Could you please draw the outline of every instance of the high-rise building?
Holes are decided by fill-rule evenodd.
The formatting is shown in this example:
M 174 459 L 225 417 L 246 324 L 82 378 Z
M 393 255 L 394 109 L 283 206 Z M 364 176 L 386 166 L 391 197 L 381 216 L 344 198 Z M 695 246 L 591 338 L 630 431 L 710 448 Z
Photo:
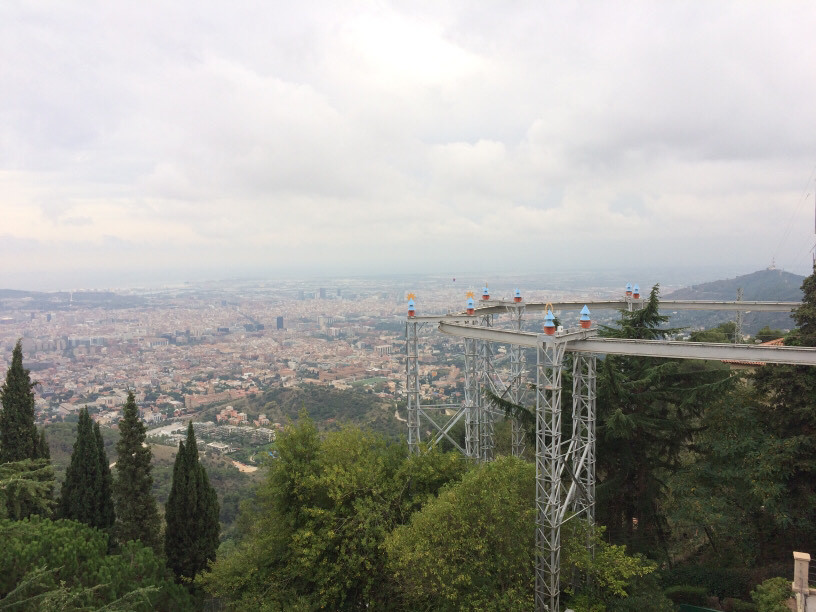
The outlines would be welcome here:
M 284 321 L 283 316 L 277 316 L 276 321 L 276 330 L 280 330 L 284 329 Z
M 327 295 L 326 289 L 324 288 L 320 288 L 319 291 L 319 295 L 320 299 L 326 299 Z

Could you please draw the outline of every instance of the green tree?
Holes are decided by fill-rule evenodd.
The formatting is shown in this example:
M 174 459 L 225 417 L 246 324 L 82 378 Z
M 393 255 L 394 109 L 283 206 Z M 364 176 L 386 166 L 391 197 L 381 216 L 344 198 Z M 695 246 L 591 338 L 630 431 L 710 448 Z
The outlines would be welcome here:
M 781 330 L 777 329 L 772 329 L 766 325 L 756 333 L 755 339 L 761 342 L 767 342 L 781 338 L 785 336 L 785 332 Z
M 54 504 L 52 496 L 54 481 L 54 476 L 52 467 L 47 459 L 26 459 L 18 462 L 9 462 L 0 464 L 0 519 L 5 518 L 20 520 L 31 513 L 36 514 L 49 515 Z
M 98 425 L 94 426 L 86 408 L 80 410 L 77 428 L 77 436 L 72 455 L 60 493 L 57 509 L 59 517 L 73 519 L 97 528 L 106 529 L 112 526 L 114 521 L 113 505 L 110 493 L 111 474 Z
M 92 610 L 102 609 L 147 611 L 156 610 L 192 610 L 192 603 L 186 589 L 176 584 L 164 563 L 152 550 L 134 542 L 127 543 L 115 554 L 109 554 L 108 534 L 73 520 L 52 520 L 35 516 L 21 521 L 0 520 L 0 600 L 0 609 L 32 611 L 47 610 Z
M 466 473 L 461 482 L 446 489 L 411 518 L 409 524 L 396 528 L 387 538 L 385 544 L 395 581 L 399 585 L 406 609 L 463 610 L 528 610 L 534 607 L 533 599 L 535 551 L 535 466 L 512 457 L 502 457 L 493 462 L 479 466 Z
M 98 453 L 98 460 L 100 477 L 99 490 L 100 507 L 99 514 L 101 525 L 105 528 L 112 527 L 115 522 L 115 514 L 114 503 L 112 495 L 112 475 L 99 424 L 94 422 L 93 429 L 94 437 Z
M 608 356 L 599 367 L 598 386 L 598 435 L 597 439 L 598 511 L 600 522 L 606 525 L 613 541 L 626 544 L 635 551 L 667 551 L 670 532 L 664 505 L 666 492 L 665 477 L 677 469 L 698 427 L 697 420 L 714 394 L 730 386 L 728 367 L 699 362 L 635 357 Z M 669 318 L 659 312 L 659 288 L 656 284 L 640 310 L 622 311 L 617 327 L 603 327 L 604 335 L 610 337 L 656 340 L 665 338 L 679 330 L 664 327 Z
M 23 368 L 22 350 L 21 341 L 18 340 L 12 354 L 12 361 L 7 373 L 5 382 L 0 389 L 0 398 L 2 402 L 2 411 L 0 411 L 0 463 L 41 458 L 46 451 L 47 445 L 34 424 L 34 411 L 35 401 L 32 389 L 36 383 L 31 383 L 29 370 Z
M 241 504 L 240 540 L 233 554 L 222 556 L 201 579 L 207 591 L 238 609 L 330 609 L 334 610 L 395 609 L 397 591 L 387 567 L 383 543 L 388 533 L 433 498 L 444 484 L 460 478 L 467 465 L 459 453 L 442 453 L 435 450 L 409 457 L 404 443 L 396 444 L 380 435 L 350 427 L 330 434 L 322 442 L 312 421 L 302 412 L 298 425 L 288 427 L 277 439 L 278 458 L 270 462 L 267 476 L 253 503 Z
M 210 484 L 206 470 L 200 463 L 194 431 L 191 422 L 188 426 L 186 442 L 180 442 L 173 470 L 173 479 L 169 496 L 165 508 L 166 525 L 165 538 L 165 553 L 168 565 L 179 579 L 192 579 L 215 559 L 219 540 L 219 505 L 216 492 Z
M 120 436 L 116 446 L 117 453 L 116 478 L 113 484 L 113 496 L 116 512 L 116 521 L 114 529 L 116 540 L 121 544 L 132 540 L 141 542 L 155 551 L 160 553 L 161 547 L 160 523 L 156 500 L 152 492 L 153 481 L 151 464 L 152 454 L 149 445 L 145 444 L 146 430 L 138 416 L 138 411 L 133 393 L 129 392 L 119 424 Z
M 721 324 L 712 329 L 692 332 L 690 335 L 690 341 L 695 342 L 730 343 L 733 342 L 736 334 L 736 325 L 732 320 Z
M 408 523 L 393 530 L 386 538 L 385 547 L 403 608 L 409 610 L 528 610 L 534 607 L 535 521 L 535 466 L 514 457 L 502 457 L 490 463 L 475 466 L 458 482 L 453 482 L 412 516 Z M 622 602 L 638 596 L 638 602 L 630 609 L 642 612 L 673 609 L 655 587 L 645 592 L 639 581 L 656 569 L 656 565 L 639 556 L 629 556 L 624 547 L 605 543 L 602 529 L 592 528 L 578 519 L 572 519 L 562 530 L 562 574 L 565 584 L 591 584 L 593 589 L 568 587 L 571 608 L 597 611 L 619 609 Z M 594 544 L 591 552 L 586 545 Z
M 786 612 L 790 609 L 786 604 L 789 599 L 793 597 L 790 579 L 781 577 L 774 577 L 766 580 L 760 584 L 751 592 L 751 596 L 757 607 L 757 612 Z
M 763 465 L 773 468 L 774 480 L 762 479 L 769 485 L 761 492 L 763 505 L 780 531 L 778 543 L 781 547 L 805 549 L 813 548 L 816 544 L 816 368 L 805 366 L 781 365 L 766 365 L 757 369 L 754 376 L 754 384 L 761 397 L 763 408 L 757 415 L 765 437 Z M 816 347 L 816 268 L 802 283 L 803 299 L 801 306 L 794 311 L 793 318 L 797 326 L 785 338 L 785 346 Z

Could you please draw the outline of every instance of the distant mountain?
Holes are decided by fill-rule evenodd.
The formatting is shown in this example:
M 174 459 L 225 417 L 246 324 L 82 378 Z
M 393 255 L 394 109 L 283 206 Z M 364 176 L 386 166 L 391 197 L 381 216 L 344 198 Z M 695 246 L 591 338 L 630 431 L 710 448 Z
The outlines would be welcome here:
M 776 269 L 767 269 L 730 279 L 714 281 L 678 290 L 664 297 L 674 299 L 707 300 L 736 300 L 737 290 L 741 287 L 744 292 L 743 299 L 759 301 L 800 301 L 802 297 L 801 285 L 805 277 Z
M 801 285 L 805 277 L 776 269 L 766 269 L 729 279 L 714 281 L 680 289 L 664 296 L 665 298 L 689 300 L 736 300 L 738 288 L 743 288 L 743 299 L 753 301 L 801 301 L 802 297 Z M 734 320 L 734 313 L 723 312 L 687 311 L 679 311 L 671 317 L 670 324 L 674 326 L 710 328 L 726 321 Z M 744 333 L 754 334 L 765 325 L 778 329 L 789 329 L 795 326 L 790 316 L 779 313 L 750 313 L 744 314 L 743 325 Z

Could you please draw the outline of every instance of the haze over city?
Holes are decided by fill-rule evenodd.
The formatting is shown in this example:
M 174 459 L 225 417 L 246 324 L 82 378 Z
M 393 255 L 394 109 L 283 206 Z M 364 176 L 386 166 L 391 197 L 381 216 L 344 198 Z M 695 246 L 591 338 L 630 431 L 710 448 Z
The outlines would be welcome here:
M 243 277 L 394 273 L 487 274 L 653 267 L 699 269 L 701 280 L 745 273 L 771 265 L 804 275 L 812 263 L 815 84 L 811 77 L 816 8 L 809 2 L 629 3 L 487 3 L 284 3 L 230 4 L 196 1 L 171 4 L 8 2 L 0 6 L 0 206 L 2 214 L 0 287 L 51 290 Z

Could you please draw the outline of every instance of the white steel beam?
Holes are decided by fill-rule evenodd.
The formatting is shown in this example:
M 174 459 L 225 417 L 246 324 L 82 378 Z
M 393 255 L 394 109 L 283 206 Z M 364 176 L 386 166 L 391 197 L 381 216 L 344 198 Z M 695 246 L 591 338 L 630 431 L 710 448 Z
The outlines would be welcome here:
M 744 301 L 678 300 L 660 299 L 661 311 L 692 310 L 758 312 L 790 312 L 802 305 L 799 302 Z M 551 307 L 553 311 L 564 310 L 579 310 L 585 305 L 591 310 L 627 310 L 630 306 L 641 307 L 646 299 L 632 299 L 591 301 L 535 302 L 525 303 L 525 308 L 529 311 L 545 311 Z M 486 302 L 480 302 L 473 316 L 462 313 L 451 313 L 443 315 L 426 315 L 408 318 L 407 321 L 426 322 L 451 322 L 476 320 L 480 316 L 488 314 L 503 314 L 509 306 L 513 306 L 514 302 L 491 300 Z
M 742 345 L 650 340 L 637 340 L 591 337 L 585 332 L 576 332 L 569 335 L 567 351 L 573 352 L 645 356 L 665 358 L 738 361 L 808 365 L 816 365 L 816 348 L 754 345 Z M 467 327 L 443 322 L 438 325 L 441 332 L 451 335 L 535 348 L 539 343 L 549 341 L 552 337 L 536 334 L 504 330 Z

